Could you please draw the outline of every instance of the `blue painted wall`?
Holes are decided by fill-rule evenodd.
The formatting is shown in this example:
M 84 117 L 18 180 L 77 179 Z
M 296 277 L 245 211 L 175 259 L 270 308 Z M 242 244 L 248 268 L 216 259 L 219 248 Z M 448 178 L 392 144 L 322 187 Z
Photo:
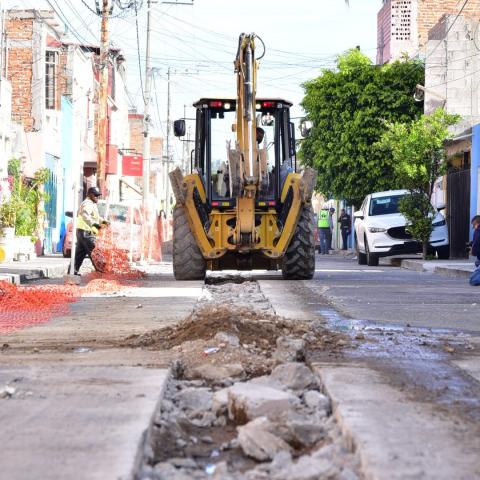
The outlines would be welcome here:
M 480 194 L 479 189 L 478 180 L 480 172 L 480 124 L 473 126 L 472 144 L 471 161 L 471 185 L 470 208 L 470 219 L 475 215 L 480 214 L 480 211 L 478 211 L 479 195 Z M 472 240 L 473 232 L 471 229 L 470 236 Z
M 59 229 L 59 236 L 57 246 L 57 251 L 61 252 L 63 244 L 67 223 L 71 220 L 65 216 L 65 211 L 72 210 L 73 200 L 72 192 L 73 180 L 72 170 L 73 162 L 72 137 L 73 137 L 73 110 L 71 101 L 66 97 L 62 96 L 61 101 L 61 110 L 62 114 L 61 125 L 61 177 L 62 175 L 61 187 L 58 192 L 58 207 Z

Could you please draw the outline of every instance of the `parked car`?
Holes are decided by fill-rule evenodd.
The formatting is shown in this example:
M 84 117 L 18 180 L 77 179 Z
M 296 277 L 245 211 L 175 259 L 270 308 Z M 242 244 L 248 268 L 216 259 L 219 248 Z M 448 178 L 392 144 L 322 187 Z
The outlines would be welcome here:
M 139 207 L 121 203 L 113 203 L 109 205 L 108 218 L 117 246 L 122 249 L 126 250 L 130 250 L 130 242 L 132 239 L 132 245 L 133 259 L 138 260 L 141 255 L 141 236 L 142 232 L 141 221 L 141 213 Z M 64 257 L 71 257 L 73 224 L 70 221 L 67 226 L 62 249 L 62 253 Z M 107 202 L 101 199 L 98 203 L 99 212 L 101 217 L 106 218 Z M 66 216 L 72 216 L 71 212 L 66 212 Z M 131 220 L 131 215 L 133 215 L 133 224 L 130 224 Z
M 413 240 L 411 235 L 408 231 L 406 218 L 399 212 L 399 202 L 409 192 L 405 190 L 393 190 L 391 191 L 379 192 L 368 195 L 364 200 L 359 210 L 354 213 L 355 222 L 354 226 L 358 263 L 362 265 L 377 266 L 381 257 L 403 254 L 421 253 L 422 245 L 418 242 Z M 449 259 L 449 241 L 448 230 L 445 219 L 440 212 L 444 207 L 438 209 L 433 222 L 433 231 L 430 238 L 430 250 L 436 253 L 439 259 Z

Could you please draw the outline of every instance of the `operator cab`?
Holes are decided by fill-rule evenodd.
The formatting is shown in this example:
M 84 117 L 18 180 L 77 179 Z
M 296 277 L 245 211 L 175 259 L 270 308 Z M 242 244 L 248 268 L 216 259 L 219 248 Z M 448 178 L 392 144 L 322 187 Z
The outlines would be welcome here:
M 204 182 L 208 202 L 212 207 L 228 209 L 235 206 L 235 199 L 230 193 L 228 149 L 235 146 L 236 138 L 236 99 L 218 99 L 204 98 L 195 103 L 196 113 L 196 136 L 191 168 L 198 171 Z M 256 125 L 257 129 L 258 161 L 266 162 L 266 174 L 262 180 L 256 201 L 258 207 L 274 207 L 280 197 L 283 184 L 288 173 L 296 170 L 296 163 L 294 125 L 290 120 L 290 111 L 291 103 L 282 99 L 256 99 Z M 174 122 L 174 134 L 180 137 L 185 135 L 185 119 Z

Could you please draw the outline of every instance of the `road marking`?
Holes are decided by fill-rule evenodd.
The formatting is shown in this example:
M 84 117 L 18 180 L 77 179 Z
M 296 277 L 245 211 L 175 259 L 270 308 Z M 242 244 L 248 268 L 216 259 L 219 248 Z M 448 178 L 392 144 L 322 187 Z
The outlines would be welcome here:
M 315 269 L 315 272 L 336 273 L 356 273 L 360 272 L 369 273 L 382 273 L 385 271 L 381 270 L 374 270 L 370 269 L 366 270 L 348 269 Z

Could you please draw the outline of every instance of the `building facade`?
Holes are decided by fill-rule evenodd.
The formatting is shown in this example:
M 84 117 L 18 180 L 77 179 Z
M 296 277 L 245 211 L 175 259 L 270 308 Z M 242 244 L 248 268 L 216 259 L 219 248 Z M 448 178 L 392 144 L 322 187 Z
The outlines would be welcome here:
M 70 40 L 57 20 L 53 12 L 44 10 L 9 10 L 5 16 L 5 75 L 11 84 L 12 97 L 11 106 L 11 116 L 24 130 L 25 146 L 22 165 L 23 173 L 28 179 L 40 168 L 48 168 L 49 180 L 45 188 L 49 198 L 45 205 L 46 216 L 41 240 L 44 252 L 60 252 L 67 223 L 64 212 L 73 210 L 74 197 L 73 186 L 76 182 L 79 188 L 79 200 L 83 199 L 87 188 L 96 184 L 97 155 L 96 150 L 97 132 L 99 64 L 100 50 L 97 45 L 82 45 Z M 126 86 L 125 60 L 119 49 L 111 49 L 108 56 L 109 81 L 108 89 L 106 186 L 110 202 L 118 201 L 120 197 L 121 163 L 118 153 L 129 148 L 129 128 L 128 117 L 129 103 Z
M 377 16 L 377 64 L 383 64 L 397 60 L 406 54 L 410 57 L 425 58 L 425 50 L 430 31 L 440 20 L 445 15 L 457 15 L 462 5 L 458 0 L 383 0 L 383 4 Z M 466 3 L 462 11 L 463 17 L 478 18 L 479 5 L 477 1 L 471 1 Z

